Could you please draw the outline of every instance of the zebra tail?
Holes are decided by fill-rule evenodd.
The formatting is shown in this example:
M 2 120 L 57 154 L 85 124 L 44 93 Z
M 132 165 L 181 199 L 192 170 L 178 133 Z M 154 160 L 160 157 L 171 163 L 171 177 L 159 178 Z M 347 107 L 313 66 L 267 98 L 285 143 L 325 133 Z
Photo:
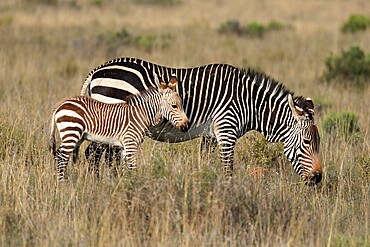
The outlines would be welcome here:
M 82 87 L 80 92 L 80 96 L 85 96 L 86 93 L 88 89 L 88 87 L 91 81 L 92 73 L 91 71 L 90 74 L 85 78 L 84 83 Z
M 56 148 L 55 131 L 55 126 L 56 128 L 55 121 L 55 115 L 56 111 L 55 109 L 52 115 L 51 124 L 51 126 L 49 140 L 49 146 L 50 150 L 53 154 L 55 157 L 56 152 Z

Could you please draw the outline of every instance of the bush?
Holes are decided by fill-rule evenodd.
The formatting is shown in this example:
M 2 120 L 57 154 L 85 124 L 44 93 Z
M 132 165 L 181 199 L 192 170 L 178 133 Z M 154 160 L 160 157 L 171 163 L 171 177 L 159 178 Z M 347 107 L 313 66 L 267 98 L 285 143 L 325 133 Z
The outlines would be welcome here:
M 325 62 L 326 66 L 326 70 L 324 73 L 324 77 L 326 81 L 330 81 L 333 79 L 340 79 L 341 81 L 351 83 L 352 81 L 358 84 L 362 84 L 369 81 L 370 67 L 370 54 L 365 55 L 365 53 L 357 46 L 352 46 L 349 50 L 345 51 L 344 50 L 340 56 L 331 55 L 326 58 Z
M 348 20 L 348 21 L 343 24 L 341 28 L 341 31 L 344 32 L 349 32 L 353 33 L 359 31 L 363 31 L 370 27 L 370 18 L 365 16 L 359 15 L 352 15 Z
M 243 26 L 236 20 L 229 20 L 224 23 L 222 23 L 218 31 L 222 34 L 235 34 L 239 36 L 262 37 L 267 32 L 277 30 L 281 30 L 286 29 L 291 27 L 274 20 L 265 25 L 257 22 L 251 22 L 245 26 Z
M 132 46 L 144 51 L 149 52 L 154 48 L 158 48 L 163 49 L 169 47 L 172 38 L 170 34 L 152 35 L 141 35 L 135 36 L 130 33 L 124 28 L 119 31 L 109 31 L 102 34 L 98 34 L 97 41 L 97 45 L 105 44 L 107 46 L 109 53 L 115 53 L 119 47 L 128 46 Z
M 239 22 L 235 20 L 229 20 L 221 24 L 218 31 L 222 34 L 230 34 L 230 33 L 238 35 L 242 35 L 242 28 Z
M 356 114 L 351 112 L 343 112 L 339 113 L 332 113 L 324 119 L 323 124 L 323 128 L 326 134 L 327 134 L 335 138 L 338 136 L 342 136 L 343 137 L 348 141 L 358 140 L 361 136 L 361 132 L 358 118 Z
M 159 5 L 165 6 L 168 5 L 172 5 L 181 3 L 181 0 L 134 0 L 135 3 L 142 4 Z

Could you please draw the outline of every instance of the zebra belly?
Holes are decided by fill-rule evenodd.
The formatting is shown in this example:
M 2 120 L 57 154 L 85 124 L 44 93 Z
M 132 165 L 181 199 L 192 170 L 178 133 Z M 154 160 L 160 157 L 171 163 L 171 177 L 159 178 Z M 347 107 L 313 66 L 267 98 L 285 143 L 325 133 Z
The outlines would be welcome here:
M 186 141 L 194 139 L 199 137 L 203 135 L 210 136 L 214 136 L 211 126 L 211 120 L 203 124 L 199 125 L 195 127 L 190 127 L 187 132 L 183 132 L 178 129 L 168 122 L 162 120 L 159 124 L 150 128 L 149 129 L 151 135 L 150 138 L 158 141 L 174 143 Z
M 85 135 L 85 138 L 90 141 L 103 143 L 106 144 L 113 146 L 118 146 L 122 147 L 122 145 L 118 138 L 104 136 L 96 135 L 88 133 L 88 134 Z

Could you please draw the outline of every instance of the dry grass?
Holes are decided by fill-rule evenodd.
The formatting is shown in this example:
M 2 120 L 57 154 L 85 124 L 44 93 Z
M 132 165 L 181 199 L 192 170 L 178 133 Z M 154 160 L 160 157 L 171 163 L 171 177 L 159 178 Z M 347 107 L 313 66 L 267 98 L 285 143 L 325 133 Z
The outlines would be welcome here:
M 368 1 L 288 1 L 234 1 L 232 5 L 227 1 L 185 1 L 173 6 L 138 5 L 131 1 L 103 1 L 101 8 L 90 1 L 61 1 L 55 6 L 40 5 L 40 1 L 19 1 L 0 2 L 0 205 L 0 246 L 7 246 L 234 246 L 370 246 L 369 228 L 370 216 L 370 110 L 369 105 L 370 89 L 350 90 L 318 83 L 324 67 L 324 59 L 331 52 L 336 53 L 355 44 L 370 52 L 369 31 L 352 35 L 342 34 L 339 27 L 353 13 L 366 15 L 370 5 Z M 91 69 L 109 59 L 117 56 L 135 56 L 165 65 L 186 67 L 215 62 L 223 62 L 241 66 L 257 67 L 285 84 L 296 93 L 331 102 L 330 106 L 322 109 L 317 116 L 318 126 L 329 112 L 345 110 L 354 112 L 359 116 L 364 139 L 355 146 L 340 139 L 334 142 L 322 133 L 321 153 L 324 164 L 324 179 L 318 187 L 305 187 L 281 153 L 281 145 L 265 143 L 259 134 L 252 133 L 239 140 L 236 153 L 235 176 L 231 184 L 222 179 L 221 165 L 212 153 L 201 157 L 198 151 L 198 140 L 174 145 L 147 140 L 141 148 L 141 166 L 136 173 L 116 177 L 104 166 L 101 180 L 87 174 L 87 165 L 82 156 L 78 165 L 70 166 L 71 180 L 63 184 L 57 184 L 52 157 L 47 148 L 47 139 L 50 115 L 53 104 L 63 97 L 78 94 L 84 78 Z M 221 35 L 216 31 L 222 22 L 235 18 L 243 24 L 254 20 L 265 24 L 273 19 L 292 25 L 294 29 L 269 33 L 260 39 Z M 97 37 L 126 28 L 133 36 L 170 35 L 169 45 L 156 44 L 150 51 L 134 45 L 119 46 L 112 49 Z M 259 176 L 250 176 L 250 171 L 263 170 Z

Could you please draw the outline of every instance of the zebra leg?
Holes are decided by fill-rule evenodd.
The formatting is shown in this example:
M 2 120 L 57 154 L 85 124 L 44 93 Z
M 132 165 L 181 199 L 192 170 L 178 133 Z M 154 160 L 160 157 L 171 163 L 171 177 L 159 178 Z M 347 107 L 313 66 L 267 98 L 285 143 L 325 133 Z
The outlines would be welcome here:
M 72 162 L 75 163 L 77 162 L 79 149 L 80 146 L 75 146 L 77 147 L 73 150 L 72 157 Z
M 67 168 L 69 157 L 71 153 L 74 150 L 67 151 L 65 147 L 66 146 L 61 145 L 56 152 L 55 158 L 57 161 L 57 167 L 56 167 L 58 175 L 58 179 L 61 181 L 67 178 Z M 68 149 L 70 149 L 69 147 Z
M 215 135 L 217 139 L 219 146 L 221 162 L 223 163 L 223 167 L 224 173 L 225 178 L 231 178 L 233 175 L 233 171 L 234 155 L 237 136 L 234 130 L 237 129 L 229 125 L 219 126 L 215 124 Z
M 200 151 L 202 152 L 206 152 L 207 154 L 212 153 L 214 152 L 217 147 L 217 139 L 213 137 L 209 136 L 207 136 L 203 135 L 201 138 Z
M 89 172 L 92 173 L 99 174 L 99 163 L 104 150 L 106 150 L 110 147 L 108 145 L 104 144 L 97 143 L 95 142 L 91 142 L 88 146 L 85 151 L 85 156 L 86 158 L 89 162 Z
M 224 174 L 225 178 L 231 178 L 233 175 L 233 170 L 234 156 L 235 146 L 235 142 L 230 142 L 230 140 L 227 140 L 227 143 L 221 141 L 220 148 L 220 155 L 224 168 L 223 166 Z
M 121 158 L 121 154 L 122 148 L 115 146 L 109 146 L 109 148 L 106 153 L 105 156 L 105 162 L 107 163 L 110 170 L 113 175 L 116 176 L 118 175 L 118 168 L 120 164 Z
M 109 165 L 110 169 L 112 166 L 114 161 L 117 164 L 121 163 L 120 162 L 120 156 L 121 148 L 114 146 L 109 146 L 109 147 L 106 152 L 105 158 L 105 162 Z
M 137 155 L 139 143 L 133 139 L 127 139 L 122 142 L 124 150 L 124 154 L 125 160 L 127 163 L 129 170 L 136 170 L 137 166 Z M 139 138 L 135 140 L 142 140 L 142 138 Z

